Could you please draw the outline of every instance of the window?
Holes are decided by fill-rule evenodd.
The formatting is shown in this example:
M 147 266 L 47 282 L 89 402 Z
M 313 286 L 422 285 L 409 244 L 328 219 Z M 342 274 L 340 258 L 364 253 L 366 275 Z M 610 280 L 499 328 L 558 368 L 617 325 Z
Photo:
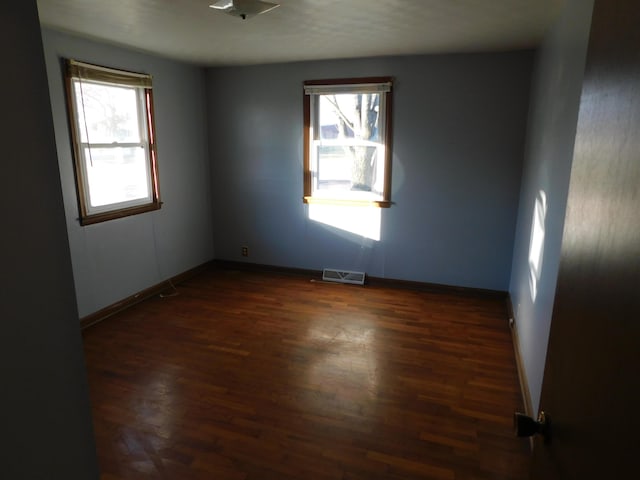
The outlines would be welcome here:
M 122 71 L 79 62 L 72 60 L 66 60 L 66 83 L 71 136 L 73 144 L 77 190 L 81 224 L 85 225 L 153 210 L 160 209 L 155 133 L 154 130 L 151 75 Z
M 381 207 L 390 207 L 391 133 L 391 90 L 392 82 L 390 76 L 373 78 L 309 81 L 304 82 L 304 202 L 309 203 L 342 203 L 354 205 L 375 205 Z

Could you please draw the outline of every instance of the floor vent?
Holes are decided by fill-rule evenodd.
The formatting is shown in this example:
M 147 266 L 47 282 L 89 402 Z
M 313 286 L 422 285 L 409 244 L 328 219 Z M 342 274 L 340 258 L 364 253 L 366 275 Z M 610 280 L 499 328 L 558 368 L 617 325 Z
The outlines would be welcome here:
M 352 271 L 331 269 L 323 269 L 323 280 L 326 281 L 363 285 L 365 280 L 365 273 Z

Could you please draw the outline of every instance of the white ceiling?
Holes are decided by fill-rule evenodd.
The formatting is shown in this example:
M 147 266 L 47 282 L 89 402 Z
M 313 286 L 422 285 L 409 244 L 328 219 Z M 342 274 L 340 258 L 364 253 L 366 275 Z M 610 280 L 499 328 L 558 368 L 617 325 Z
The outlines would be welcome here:
M 90 38 L 203 65 L 234 65 L 391 55 L 508 50 L 535 47 L 565 0 L 271 0 L 282 5 L 265 14 L 246 20 L 224 14 L 207 7 L 215 0 L 37 0 L 41 23 L 45 26 Z

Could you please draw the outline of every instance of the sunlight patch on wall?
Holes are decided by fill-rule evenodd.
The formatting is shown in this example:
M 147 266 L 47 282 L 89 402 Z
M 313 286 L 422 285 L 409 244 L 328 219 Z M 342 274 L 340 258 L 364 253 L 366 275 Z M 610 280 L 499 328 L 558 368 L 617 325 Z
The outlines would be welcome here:
M 535 302 L 537 295 L 537 289 L 541 274 L 544 251 L 545 229 L 545 225 L 547 210 L 547 201 L 545 192 L 541 189 L 536 198 L 532 222 L 530 243 L 529 252 L 529 260 L 530 276 L 529 280 L 531 293 L 532 302 Z
M 309 218 L 314 221 L 376 241 L 380 241 L 381 231 L 381 208 L 376 207 L 354 206 L 319 204 L 309 204 Z

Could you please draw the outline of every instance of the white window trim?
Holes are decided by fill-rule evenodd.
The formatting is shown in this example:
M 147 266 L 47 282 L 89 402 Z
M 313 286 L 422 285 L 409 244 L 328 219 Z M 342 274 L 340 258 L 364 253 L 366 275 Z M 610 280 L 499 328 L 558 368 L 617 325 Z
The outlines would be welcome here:
M 372 205 L 380 207 L 389 207 L 391 203 L 390 195 L 391 185 L 391 139 L 392 78 L 388 77 L 377 77 L 364 79 L 349 79 L 310 81 L 304 82 L 304 189 L 303 202 L 308 203 L 323 203 L 357 205 Z M 382 190 L 378 194 L 370 192 L 361 192 L 337 193 L 333 191 L 323 191 L 315 190 L 313 185 L 317 174 L 317 146 L 329 146 L 333 144 L 342 146 L 346 144 L 375 146 L 382 158 L 383 171 Z M 358 139 L 337 141 L 318 138 L 314 126 L 319 124 L 317 105 L 321 95 L 334 94 L 341 93 L 381 93 L 379 128 L 382 133 L 382 144 Z
M 77 191 L 81 225 L 85 225 L 159 209 L 161 205 L 159 194 L 157 159 L 153 113 L 152 88 L 150 75 L 113 69 L 71 60 L 66 60 L 66 80 L 69 120 L 74 154 Z M 82 140 L 80 133 L 82 127 L 78 114 L 81 107 L 76 96 L 74 86 L 77 82 L 82 89 L 82 83 L 90 83 L 134 88 L 136 92 L 138 114 L 139 142 L 130 142 L 94 143 Z M 149 194 L 145 197 L 127 201 L 92 207 L 89 196 L 88 173 L 86 167 L 88 158 L 85 152 L 93 149 L 126 148 L 139 147 L 143 148 L 147 167 L 146 181 Z

